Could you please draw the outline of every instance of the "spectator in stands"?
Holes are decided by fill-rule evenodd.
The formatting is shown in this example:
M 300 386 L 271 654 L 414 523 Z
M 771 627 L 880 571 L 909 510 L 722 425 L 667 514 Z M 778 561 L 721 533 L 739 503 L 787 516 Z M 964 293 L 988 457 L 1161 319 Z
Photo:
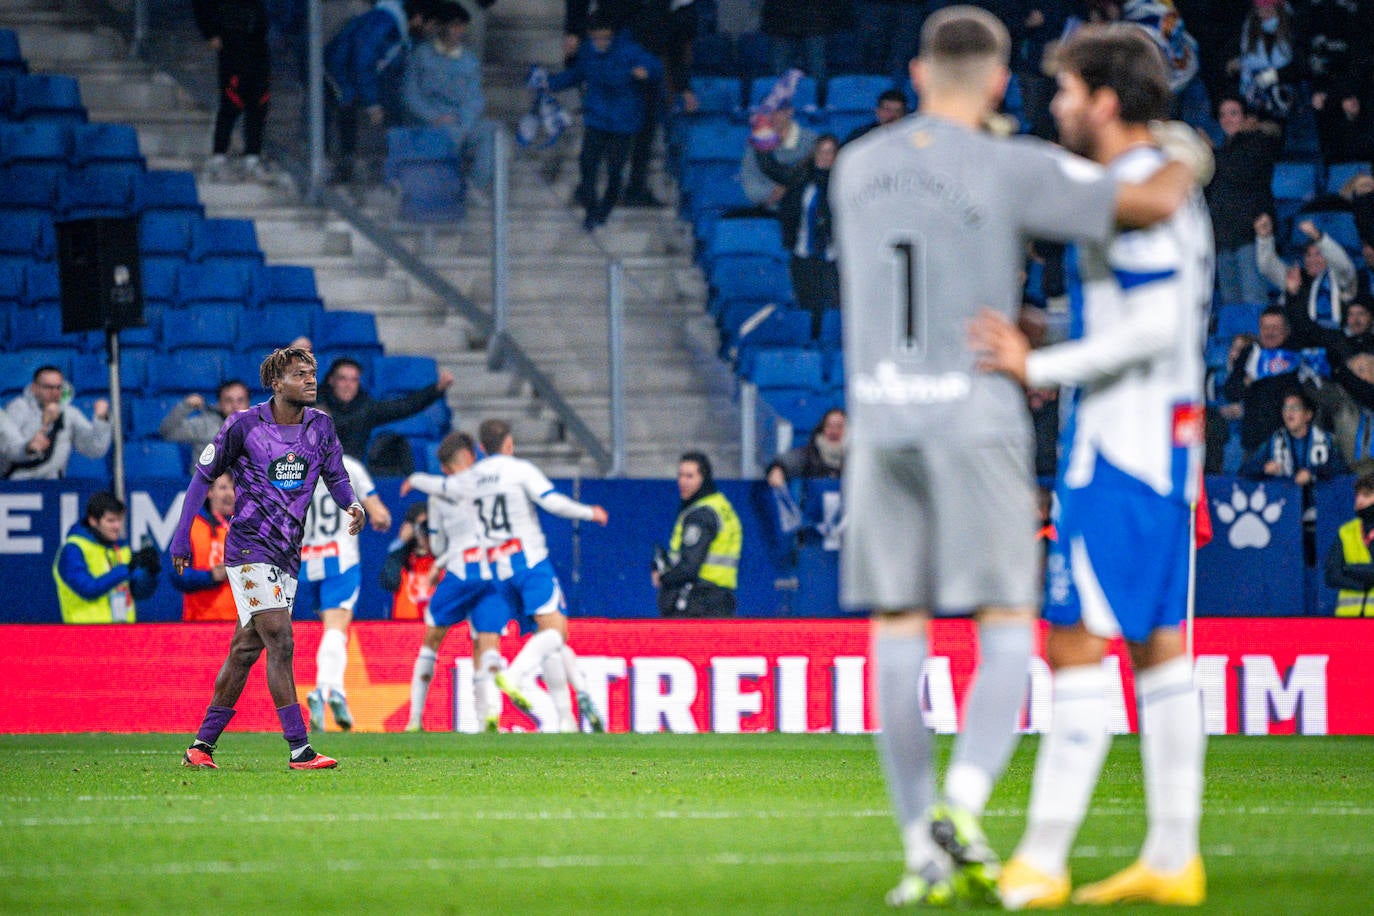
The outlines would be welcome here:
M 1327 554 L 1324 571 L 1324 581 L 1327 587 L 1338 590 L 1335 617 L 1355 617 L 1374 616 L 1374 562 L 1369 546 L 1374 537 L 1374 472 L 1365 472 L 1357 478 L 1354 484 L 1355 496 L 1354 502 L 1355 516 L 1340 527 L 1336 538 Z
M 798 479 L 839 479 L 842 474 L 845 452 L 846 415 L 843 408 L 835 407 L 827 411 L 812 432 L 806 444 L 778 455 L 766 470 L 766 479 L 769 485 L 776 488 L 786 487 L 791 481 Z
M 1343 362 L 1332 362 L 1332 379 L 1335 384 L 1321 386 L 1316 392 L 1319 405 L 1329 419 L 1329 423 L 1345 462 L 1358 474 L 1374 469 L 1374 353 L 1355 353 Z
M 171 575 L 170 580 L 174 588 L 183 594 L 182 620 L 187 621 L 237 621 L 236 606 L 225 570 L 225 543 L 234 511 L 236 494 L 232 473 L 225 473 L 215 480 L 209 489 L 205 502 L 191 525 L 191 565 L 180 575 Z
M 763 174 L 785 189 L 777 204 L 777 215 L 781 225 L 784 244 L 790 253 L 789 264 L 793 291 L 801 307 L 809 311 L 812 317 L 812 338 L 819 337 L 824 311 L 840 306 L 839 276 L 834 246 L 828 189 L 829 179 L 838 149 L 838 140 L 828 133 L 818 139 L 810 155 L 794 165 L 786 166 L 778 162 L 774 151 L 759 154 L 757 161 Z
M 1245 455 L 1239 449 L 1238 437 L 1232 445 L 1232 428 L 1238 426 L 1243 414 L 1242 404 L 1226 395 L 1226 384 L 1230 377 L 1238 373 L 1243 375 L 1246 357 L 1257 338 L 1253 334 L 1243 333 L 1233 336 L 1225 365 L 1207 371 L 1204 384 L 1206 394 L 1204 472 L 1208 474 L 1219 474 L 1238 469 Z
M 1013 51 L 1012 67 L 1021 92 L 1029 132 L 1044 139 L 1054 139 L 1057 134 L 1053 119 L 1050 114 L 1050 104 L 1057 87 L 1054 77 L 1047 73 L 1046 52 L 1063 34 L 1076 9 L 1073 0 L 1027 0 L 1020 24 L 1020 38 Z
M 216 404 L 214 410 L 209 410 L 203 397 L 197 393 L 189 395 L 171 409 L 159 426 L 159 435 L 167 441 L 186 444 L 190 447 L 192 464 L 197 460 L 206 445 L 212 442 L 229 416 L 248 407 L 250 398 L 248 386 L 240 379 L 230 379 L 221 383 L 216 390 Z
M 735 612 L 738 569 L 742 543 L 742 528 L 734 508 L 716 488 L 709 458 L 701 452 L 687 452 L 680 458 L 677 481 L 681 502 L 667 550 L 656 548 L 652 582 L 658 590 L 657 607 L 663 617 L 733 617 Z
M 482 72 L 480 58 L 465 48 L 464 39 L 470 20 L 468 12 L 456 2 L 440 2 L 436 11 L 437 33 L 433 39 L 418 46 L 407 65 L 404 78 L 403 100 L 408 116 L 422 124 L 444 130 L 449 136 L 455 152 L 464 164 L 464 171 L 471 187 L 479 191 L 479 198 L 490 188 L 493 170 L 496 123 L 484 117 L 485 101 L 482 89 Z
M 30 387 L 6 407 L 13 431 L 6 437 L 11 442 L 4 457 L 9 463 L 7 480 L 58 479 L 64 475 L 73 448 L 87 457 L 98 459 L 103 457 L 110 447 L 112 432 L 108 419 L 110 403 L 102 398 L 93 403 L 92 418 L 88 419 L 68 401 L 71 393 L 61 370 L 51 365 L 44 365 L 35 370 Z
M 769 97 L 775 100 L 771 108 L 766 102 L 753 116 L 754 130 L 742 159 L 739 178 L 745 194 L 752 204 L 769 215 L 773 214 L 786 191 L 785 187 L 771 180 L 763 173 L 758 160 L 760 152 L 771 152 L 779 165 L 788 166 L 799 164 L 810 155 L 819 137 L 816 133 L 794 122 L 791 97 L 794 89 L 789 90 L 786 83 L 781 80 Z M 790 82 L 795 86 L 795 78 Z
M 584 87 L 583 112 L 584 131 L 579 159 L 580 179 L 573 197 L 585 207 L 584 230 L 591 231 L 604 223 L 620 197 L 625 167 L 634 137 L 644 122 L 645 106 L 640 84 L 663 79 L 663 67 L 660 61 L 634 41 L 628 32 L 615 32 L 609 18 L 599 12 L 591 17 L 587 42 L 580 44 L 569 68 L 549 78 L 549 90 L 556 91 L 577 86 Z M 599 193 L 599 175 L 604 163 L 607 175 L 605 189 Z
M 1271 187 L 1275 164 L 1282 148 L 1281 128 L 1273 122 L 1259 120 L 1246 109 L 1244 101 L 1237 96 L 1227 96 L 1218 105 L 1218 119 L 1225 139 L 1214 151 L 1215 174 L 1205 191 L 1212 218 L 1216 255 L 1218 298 L 1221 303 L 1264 303 L 1268 297 L 1268 289 L 1257 267 L 1254 223 L 1262 214 L 1274 212 L 1274 204 Z
M 900 119 L 910 113 L 906 97 L 900 90 L 888 89 L 879 94 L 876 102 L 874 122 L 854 129 L 844 138 L 843 143 L 847 144 L 856 140 L 875 129 Z
M 775 74 L 782 74 L 792 67 L 797 67 L 816 80 L 821 102 L 828 77 L 826 54 L 826 36 L 852 26 L 852 18 L 848 3 L 818 3 L 813 0 L 764 0 L 761 13 L 761 28 L 772 42 L 772 69 Z
M 1337 329 L 1342 323 L 1345 304 L 1353 298 L 1356 291 L 1356 275 L 1354 265 L 1340 244 L 1320 231 L 1311 220 L 1299 222 L 1299 230 L 1310 239 L 1305 247 L 1301 265 L 1285 265 L 1277 255 L 1272 218 L 1263 213 L 1255 222 L 1257 264 L 1261 274 L 1282 291 L 1285 300 L 1301 302 L 1312 320 L 1325 327 Z
M 925 0 L 857 0 L 855 11 L 861 61 L 864 72 L 893 76 L 905 80 L 909 61 L 918 55 L 921 26 L 925 12 Z
M 156 588 L 160 567 L 158 549 L 149 542 L 135 553 L 122 538 L 126 511 L 125 504 L 110 492 L 94 493 L 87 501 L 83 519 L 72 527 L 53 562 L 53 570 L 63 622 L 72 624 L 131 623 L 136 621 L 136 601 L 151 597 Z
M 454 381 L 453 375 L 447 370 L 440 371 L 436 384 L 381 401 L 374 400 L 361 385 L 362 367 L 356 360 L 344 357 L 333 361 L 325 377 L 325 388 L 319 393 L 319 406 L 327 410 L 332 418 L 344 453 L 365 462 L 368 440 L 376 427 L 415 415 L 437 401 Z
M 662 62 L 664 79 L 639 82 L 638 86 L 644 98 L 644 121 L 633 139 L 629 161 L 629 174 L 622 202 L 626 207 L 661 207 L 661 203 L 651 191 L 648 181 L 654 139 L 658 126 L 664 121 L 666 101 L 681 97 L 685 110 L 695 110 L 696 102 L 689 85 L 692 44 L 697 31 L 698 9 L 694 0 L 642 0 L 630 25 L 632 35 L 638 43 Z
M 464 46 L 476 59 L 479 63 L 485 60 L 485 48 L 488 11 L 495 4 L 496 0 L 455 0 L 469 16 L 468 28 L 464 36 Z
M 1296 83 L 1299 69 L 1295 57 L 1297 39 L 1290 9 L 1282 0 L 1253 0 L 1252 8 L 1242 27 L 1239 54 L 1228 64 L 1228 70 L 1238 78 L 1240 91 L 1249 106 L 1262 118 L 1282 122 L 1287 119 L 1296 95 Z
M 210 48 L 218 57 L 219 105 L 214 126 L 211 157 L 207 163 L 206 174 L 212 180 L 222 180 L 228 176 L 228 152 L 235 123 L 242 113 L 244 158 L 241 173 L 249 179 L 265 180 L 271 177 L 261 157 L 264 131 L 270 96 L 270 49 L 268 41 L 268 15 L 262 0 L 193 0 L 192 6 L 197 26 Z
M 1232 372 L 1224 384 L 1223 394 L 1225 400 L 1241 405 L 1241 446 L 1247 454 L 1256 449 L 1276 430 L 1282 426 L 1282 405 L 1286 396 L 1300 389 L 1299 375 L 1300 354 L 1289 346 L 1290 328 L 1282 307 L 1270 306 L 1260 315 L 1257 342 L 1248 346 L 1239 364 L 1243 370 Z
M 394 595 L 391 618 L 395 620 L 425 620 L 428 605 L 438 581 L 444 573 L 443 566 L 437 566 L 430 545 L 427 504 L 422 500 L 411 505 L 384 562 L 380 576 L 381 587 Z
M 1315 405 L 1303 391 L 1294 391 L 1285 396 L 1282 406 L 1282 428 L 1276 431 L 1257 449 L 1247 457 L 1240 471 L 1241 475 L 1252 478 L 1279 477 L 1293 480 L 1297 485 L 1306 487 L 1318 480 L 1327 480 L 1347 472 L 1346 464 L 1331 433 L 1313 424 Z
M 1340 196 L 1348 201 L 1353 214 L 1359 237 L 1364 245 L 1374 246 L 1374 176 L 1360 174 L 1354 176 L 1343 185 L 1340 191 Z M 1374 262 L 1368 254 L 1365 258 L 1366 263 L 1374 266 Z
M 1374 353 L 1374 314 L 1369 301 L 1357 298 L 1348 303 L 1344 309 L 1342 327 L 1338 329 L 1327 328 L 1313 321 L 1300 297 L 1285 298 L 1283 306 L 1291 331 L 1289 342 L 1295 348 L 1325 348 L 1328 352 L 1328 363 L 1331 367 L 1357 353 Z
M 1362 301 L 1374 308 L 1374 242 L 1363 240 L 1361 248 L 1361 263 L 1356 266 L 1357 280 L 1357 301 Z
M 324 49 L 326 111 L 330 127 L 327 134 L 334 163 L 333 180 L 345 184 L 352 180 L 361 114 L 370 129 L 380 129 L 387 120 L 387 102 L 396 103 L 388 94 L 397 91 L 405 69 L 412 37 L 421 38 L 426 34 L 434 6 L 433 0 L 380 0 L 371 9 L 349 20 Z M 392 123 L 400 123 L 393 110 Z
M 1368 89 L 1371 72 L 1370 36 L 1374 34 L 1374 5 L 1346 0 L 1309 0 L 1295 5 L 1296 30 L 1304 37 L 1304 69 L 1311 93 L 1308 100 L 1316 113 L 1318 134 L 1323 160 L 1328 163 L 1371 159 L 1371 124 L 1364 104 L 1373 100 L 1360 97 Z

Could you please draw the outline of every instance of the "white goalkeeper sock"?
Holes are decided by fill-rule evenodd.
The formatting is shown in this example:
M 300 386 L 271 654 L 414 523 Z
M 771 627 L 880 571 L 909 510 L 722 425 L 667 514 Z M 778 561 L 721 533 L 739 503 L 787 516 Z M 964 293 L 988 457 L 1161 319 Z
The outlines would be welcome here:
M 426 646 L 420 649 L 414 665 L 411 684 L 409 724 L 417 727 L 421 724 L 425 704 L 437 662 L 437 651 Z
M 1026 832 L 1014 854 L 1048 875 L 1061 876 L 1067 873 L 1067 860 L 1073 841 L 1085 816 L 1111 740 L 1107 727 L 1107 676 L 1100 664 L 1064 668 L 1054 673 L 1052 715 L 1049 731 L 1041 738 L 1033 778 Z
M 530 638 L 512 661 L 508 670 L 509 679 L 517 685 L 534 676 L 535 672 L 541 668 L 546 657 L 555 652 L 563 645 L 563 638 L 560 632 L 551 629 L 539 631 Z
M 1205 748 L 1200 699 L 1194 684 L 1191 661 L 1182 656 L 1140 672 L 1135 683 L 1139 698 L 1141 749 L 1149 827 L 1140 859 L 1151 868 L 1168 874 L 1180 871 L 1198 854 Z
M 326 629 L 321 639 L 316 658 L 317 666 L 316 687 L 326 694 L 330 691 L 344 692 L 344 677 L 347 661 L 347 635 L 345 631 Z

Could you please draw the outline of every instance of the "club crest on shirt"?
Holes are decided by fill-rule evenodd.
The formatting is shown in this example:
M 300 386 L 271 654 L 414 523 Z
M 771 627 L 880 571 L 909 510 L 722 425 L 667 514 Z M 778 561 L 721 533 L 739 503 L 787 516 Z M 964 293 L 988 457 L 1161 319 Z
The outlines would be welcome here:
M 289 451 L 283 456 L 275 460 L 268 466 L 267 473 L 268 479 L 271 484 L 281 490 L 294 490 L 299 488 L 303 485 L 308 467 L 307 463 L 304 458 L 293 451 Z

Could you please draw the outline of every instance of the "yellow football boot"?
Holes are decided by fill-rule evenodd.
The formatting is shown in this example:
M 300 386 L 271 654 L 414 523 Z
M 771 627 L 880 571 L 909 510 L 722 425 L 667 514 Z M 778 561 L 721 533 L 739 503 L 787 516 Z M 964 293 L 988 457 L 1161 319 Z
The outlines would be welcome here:
M 1023 859 L 1013 858 L 1003 866 L 998 885 L 998 889 L 1003 907 L 1008 910 L 1037 909 L 1049 909 L 1061 907 L 1068 903 L 1070 898 L 1070 880 L 1067 874 L 1060 877 L 1051 876 L 1032 866 Z
M 1181 870 L 1174 873 L 1162 873 L 1154 870 L 1139 861 L 1103 881 L 1081 887 L 1071 895 L 1074 903 L 1100 905 L 1104 904 L 1146 902 L 1164 905 L 1195 906 L 1202 904 L 1206 897 L 1206 880 L 1202 860 L 1199 856 L 1194 858 Z

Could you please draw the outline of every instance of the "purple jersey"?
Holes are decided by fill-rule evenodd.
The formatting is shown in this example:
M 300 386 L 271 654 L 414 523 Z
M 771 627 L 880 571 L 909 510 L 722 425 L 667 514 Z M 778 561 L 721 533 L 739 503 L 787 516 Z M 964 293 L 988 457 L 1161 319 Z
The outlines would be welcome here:
M 306 407 L 301 425 L 276 425 L 269 400 L 230 417 L 214 440 L 199 456 L 194 470 L 206 487 L 225 471 L 232 473 L 237 493 L 235 511 L 225 545 L 225 566 L 264 561 L 296 576 L 299 567 L 304 521 L 318 479 L 323 479 L 337 503 L 345 507 L 357 502 L 342 461 L 342 450 L 330 416 Z M 181 532 L 180 525 L 173 546 L 174 556 Z

